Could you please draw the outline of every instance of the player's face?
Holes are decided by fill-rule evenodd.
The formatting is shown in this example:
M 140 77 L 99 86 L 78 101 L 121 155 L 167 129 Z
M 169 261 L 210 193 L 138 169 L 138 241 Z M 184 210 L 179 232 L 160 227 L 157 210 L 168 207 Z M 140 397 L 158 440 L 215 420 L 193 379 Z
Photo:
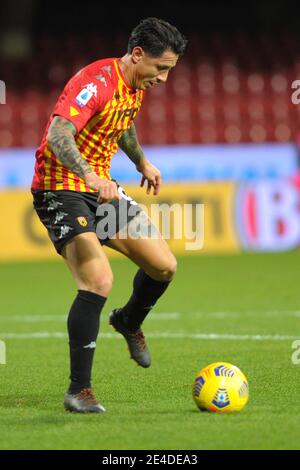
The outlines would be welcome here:
M 136 89 L 146 90 L 151 88 L 155 85 L 160 83 L 167 82 L 168 74 L 175 66 L 179 57 L 173 52 L 169 50 L 164 51 L 162 55 L 158 57 L 153 57 L 147 54 L 140 48 L 137 47 L 133 49 L 132 54 L 135 61 L 135 72 L 134 83 Z

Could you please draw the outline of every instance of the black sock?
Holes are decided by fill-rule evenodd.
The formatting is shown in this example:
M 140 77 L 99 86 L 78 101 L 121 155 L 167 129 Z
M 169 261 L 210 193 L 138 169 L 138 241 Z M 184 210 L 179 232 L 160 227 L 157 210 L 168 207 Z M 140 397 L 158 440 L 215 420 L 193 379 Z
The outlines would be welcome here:
M 153 279 L 141 269 L 139 269 L 135 276 L 133 284 L 133 292 L 127 304 L 122 309 L 124 320 L 126 325 L 133 330 L 137 330 L 144 320 L 148 313 L 168 287 L 170 281 L 157 281 Z
M 68 393 L 76 394 L 84 388 L 91 388 L 91 372 L 94 353 L 96 345 L 96 340 L 98 335 L 100 322 L 100 314 L 107 298 L 91 292 L 82 290 L 78 290 L 78 294 L 74 301 L 69 314 L 68 321 L 68 328 L 70 352 L 70 363 L 71 373 L 70 377 L 71 381 Z

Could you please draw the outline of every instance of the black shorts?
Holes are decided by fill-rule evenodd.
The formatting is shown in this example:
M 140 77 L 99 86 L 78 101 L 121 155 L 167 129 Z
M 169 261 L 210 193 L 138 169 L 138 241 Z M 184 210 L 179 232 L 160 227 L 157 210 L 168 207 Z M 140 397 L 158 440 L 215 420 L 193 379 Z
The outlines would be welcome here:
M 66 190 L 32 190 L 34 207 L 41 221 L 46 228 L 49 236 L 57 251 L 60 255 L 65 244 L 78 234 L 86 232 L 95 232 L 100 240 L 101 244 L 105 244 L 111 238 L 127 225 L 142 209 L 133 199 L 126 195 L 125 190 L 118 185 L 118 190 L 121 196 L 120 202 L 116 200 L 109 203 L 101 204 L 97 203 L 98 193 L 79 192 Z

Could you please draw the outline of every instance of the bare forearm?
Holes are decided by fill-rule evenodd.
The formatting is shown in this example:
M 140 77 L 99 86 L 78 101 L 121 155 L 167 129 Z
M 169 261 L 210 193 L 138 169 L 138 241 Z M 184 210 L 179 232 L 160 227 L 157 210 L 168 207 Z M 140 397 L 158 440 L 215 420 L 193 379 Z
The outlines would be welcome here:
M 77 175 L 82 178 L 87 174 L 92 172 L 92 169 L 81 155 L 76 144 L 74 137 L 76 130 L 75 126 L 71 122 L 64 118 L 57 115 L 53 120 L 50 126 L 47 137 L 47 141 L 52 150 L 60 161 L 65 166 Z
M 126 154 L 133 163 L 138 167 L 139 167 L 144 160 L 146 160 L 142 149 L 138 141 L 136 132 L 135 127 L 132 122 L 130 128 L 126 131 L 124 133 L 118 143 L 120 147 Z

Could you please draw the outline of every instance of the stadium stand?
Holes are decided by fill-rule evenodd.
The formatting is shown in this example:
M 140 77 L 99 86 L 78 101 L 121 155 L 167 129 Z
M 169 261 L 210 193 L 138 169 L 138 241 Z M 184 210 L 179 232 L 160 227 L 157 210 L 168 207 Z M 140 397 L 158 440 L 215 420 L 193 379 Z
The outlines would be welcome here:
M 142 110 L 136 121 L 141 143 L 147 144 L 207 143 L 275 142 L 286 142 L 293 139 L 300 127 L 300 107 L 293 104 L 291 100 L 292 89 L 291 84 L 300 75 L 300 51 L 295 45 L 300 44 L 299 37 L 293 33 L 268 34 L 239 32 L 234 34 L 217 33 L 204 35 L 191 34 L 186 55 L 172 72 L 166 85 L 157 87 L 147 93 Z M 112 52 L 122 55 L 127 40 L 126 36 L 118 35 L 112 39 L 92 33 L 84 37 L 74 34 L 58 37 L 43 35 L 38 38 L 34 55 L 27 61 L 0 60 L 0 67 L 3 79 L 9 84 L 7 92 L 7 105 L 0 108 L 0 147 L 17 147 L 36 146 L 39 142 L 41 134 L 53 105 L 68 78 L 86 64 L 99 58 L 112 56 Z

